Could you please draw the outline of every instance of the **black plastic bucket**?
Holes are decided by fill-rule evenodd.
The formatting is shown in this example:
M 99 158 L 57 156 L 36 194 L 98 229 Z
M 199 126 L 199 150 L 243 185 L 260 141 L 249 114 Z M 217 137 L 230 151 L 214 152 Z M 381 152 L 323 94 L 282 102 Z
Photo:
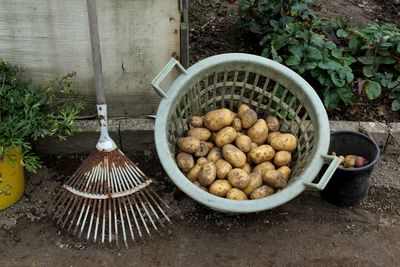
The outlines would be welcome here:
M 364 157 L 368 161 L 366 166 L 354 168 L 345 168 L 340 165 L 323 191 L 321 191 L 321 197 L 330 203 L 339 206 L 357 206 L 363 199 L 367 197 L 372 174 L 374 167 L 380 157 L 380 149 L 373 139 L 361 133 L 349 131 L 338 131 L 331 133 L 330 142 L 329 153 L 334 152 L 338 155 L 356 155 Z

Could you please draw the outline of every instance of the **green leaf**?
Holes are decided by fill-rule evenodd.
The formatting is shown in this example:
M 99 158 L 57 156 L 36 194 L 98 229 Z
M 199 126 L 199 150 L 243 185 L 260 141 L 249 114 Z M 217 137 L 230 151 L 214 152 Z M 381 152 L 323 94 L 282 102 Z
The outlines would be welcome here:
M 364 66 L 362 69 L 362 71 L 364 75 L 364 76 L 369 78 L 374 76 L 376 73 L 378 69 L 378 66 L 374 65 L 367 65 L 369 66 Z
M 336 91 L 326 90 L 323 93 L 323 98 L 324 104 L 328 110 L 331 110 L 337 108 L 340 102 L 340 98 L 339 94 Z
M 298 55 L 294 54 L 290 56 L 286 59 L 286 62 L 285 60 L 286 65 L 291 66 L 295 66 L 300 64 L 301 63 L 301 59 Z
M 341 38 L 345 38 L 348 37 L 348 33 L 344 30 L 342 29 L 338 29 L 336 33 L 337 37 Z
M 374 81 L 368 81 L 365 86 L 365 91 L 367 96 L 369 100 L 374 100 L 378 98 L 381 94 L 381 85 L 378 83 Z
M 399 99 L 395 99 L 392 103 L 391 105 L 391 109 L 394 111 L 399 111 L 400 109 L 400 101 Z
M 352 91 L 349 88 L 343 87 L 337 89 L 337 92 L 341 99 L 346 105 L 351 104 L 354 102 L 354 95 Z
M 350 40 L 348 44 L 348 46 L 350 50 L 350 51 L 354 53 L 354 52 L 358 51 L 361 45 L 361 41 L 360 40 L 357 36 L 353 36 Z
M 341 78 L 339 73 L 335 71 L 331 71 L 330 69 L 329 73 L 332 81 L 337 87 L 342 87 L 345 85 L 345 81 L 342 77 Z
M 331 52 L 332 56 L 338 59 L 340 59 L 342 56 L 342 51 L 338 49 L 333 49 Z
M 258 23 L 253 20 L 252 20 L 249 25 L 250 32 L 258 34 L 261 32 L 260 29 L 260 25 Z
M 324 47 L 330 50 L 332 50 L 336 48 L 336 44 L 331 41 L 327 41 L 329 42 L 325 42 Z
M 397 163 L 400 164 L 400 154 L 396 159 Z
M 306 57 L 312 59 L 316 60 L 320 60 L 322 59 L 322 55 L 320 51 L 316 48 L 309 46 L 306 50 Z
M 323 41 L 324 36 L 322 35 L 316 34 L 314 34 L 311 36 L 310 43 L 319 47 L 323 47 L 325 43 L 324 39 Z
M 295 45 L 297 46 L 290 46 L 288 49 L 288 51 L 292 53 L 294 55 L 298 56 L 299 58 L 303 57 L 303 48 L 301 46 Z
M 389 56 L 387 57 L 377 57 L 376 59 L 379 64 L 393 64 L 397 62 L 395 59 Z
M 373 65 L 375 61 L 376 57 L 372 56 L 361 56 L 363 57 L 359 57 L 358 59 L 362 64 L 367 65 Z
M 327 57 L 324 57 L 320 63 L 318 65 L 321 69 L 332 70 L 338 69 L 341 68 L 342 65 L 337 62 L 332 60 Z
M 304 67 L 306 70 L 310 70 L 314 69 L 319 65 L 315 62 L 304 62 Z
M 396 48 L 397 53 L 400 53 L 400 42 L 397 46 L 397 50 Z

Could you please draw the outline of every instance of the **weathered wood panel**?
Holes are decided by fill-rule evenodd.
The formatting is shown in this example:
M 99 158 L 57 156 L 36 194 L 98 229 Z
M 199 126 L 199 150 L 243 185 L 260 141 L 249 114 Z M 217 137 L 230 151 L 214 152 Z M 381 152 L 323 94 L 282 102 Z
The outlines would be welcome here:
M 179 2 L 175 0 L 98 0 L 97 4 L 105 90 L 111 116 L 139 116 L 153 113 L 161 99 L 151 89 L 150 82 L 173 55 L 179 56 L 179 27 L 180 23 Z M 87 96 L 90 104 L 94 104 L 95 100 L 87 11 L 86 0 L 0 0 L 0 56 L 11 63 L 23 66 L 26 70 L 25 75 L 36 81 L 53 79 L 57 75 L 64 75 L 69 72 L 76 71 L 77 75 L 74 85 L 81 93 Z M 93 105 L 89 105 L 85 113 L 89 114 L 95 111 Z

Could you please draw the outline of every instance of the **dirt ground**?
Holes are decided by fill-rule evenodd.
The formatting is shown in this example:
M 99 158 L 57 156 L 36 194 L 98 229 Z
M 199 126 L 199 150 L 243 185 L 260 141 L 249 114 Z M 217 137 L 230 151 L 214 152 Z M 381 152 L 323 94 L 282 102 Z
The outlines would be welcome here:
M 394 156 L 384 155 L 375 171 L 368 198 L 360 206 L 353 208 L 339 208 L 324 201 L 317 192 L 305 192 L 290 202 L 274 209 L 256 214 L 237 216 L 222 214 L 208 209 L 198 204 L 178 190 L 170 182 L 153 152 L 143 161 L 143 154 L 128 155 L 134 162 L 138 162 L 141 169 L 156 181 L 158 191 L 171 208 L 167 210 L 173 223 L 163 230 L 142 241 L 130 244 L 129 249 L 97 244 L 80 240 L 58 229 L 51 220 L 49 210 L 56 190 L 64 179 L 73 173 L 84 156 L 56 157 L 46 157 L 47 165 L 36 174 L 28 175 L 26 193 L 17 204 L 1 213 L 0 228 L 0 252 L 1 266 L 200 266 L 399 266 L 400 236 L 400 182 L 398 178 L 400 167 Z

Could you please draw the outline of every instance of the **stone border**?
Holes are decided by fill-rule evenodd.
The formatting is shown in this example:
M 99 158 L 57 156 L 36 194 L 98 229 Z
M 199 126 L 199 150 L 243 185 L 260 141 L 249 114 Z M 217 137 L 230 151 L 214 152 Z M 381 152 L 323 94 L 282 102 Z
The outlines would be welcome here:
M 109 128 L 110 134 L 113 139 L 121 149 L 127 152 L 132 151 L 142 151 L 154 146 L 154 119 L 150 118 L 131 118 L 129 119 L 123 119 L 109 120 Z M 66 141 L 61 141 L 54 138 L 46 138 L 35 143 L 35 149 L 40 152 L 46 154 L 80 154 L 89 153 L 94 150 L 99 136 L 99 129 L 97 120 L 82 120 L 78 122 L 82 131 Z M 400 154 L 400 123 L 394 123 L 386 124 L 378 122 L 364 122 L 342 121 L 330 121 L 330 126 L 332 131 L 342 130 L 361 131 L 369 133 L 377 143 L 381 149 L 381 153 L 396 154 Z

